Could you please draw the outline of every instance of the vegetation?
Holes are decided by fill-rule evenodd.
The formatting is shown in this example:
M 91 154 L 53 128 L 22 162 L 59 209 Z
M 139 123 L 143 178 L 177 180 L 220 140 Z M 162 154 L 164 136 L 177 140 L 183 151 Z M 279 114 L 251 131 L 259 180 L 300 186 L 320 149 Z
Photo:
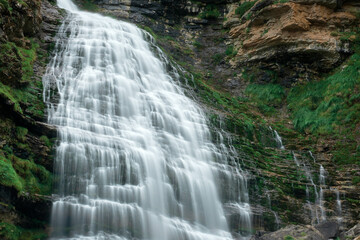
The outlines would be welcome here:
M 285 97 L 285 92 L 283 87 L 278 84 L 262 84 L 264 85 L 256 84 L 249 84 L 246 89 L 245 92 L 256 105 L 257 105 L 261 112 L 266 113 L 264 114 L 272 113 L 275 111 L 274 107 L 278 107 L 281 106 L 283 101 Z
M 1 239 L 6 240 L 44 240 L 48 238 L 47 234 L 42 230 L 25 229 L 6 222 L 0 222 L 0 235 Z
M 357 127 L 360 122 L 360 39 L 358 34 L 356 37 L 353 41 L 353 48 L 355 52 L 343 66 L 337 69 L 329 76 L 319 81 L 313 81 L 299 85 L 291 89 L 287 98 L 288 106 L 292 113 L 293 122 L 296 129 L 302 132 L 318 135 L 332 136 L 336 141 L 333 147 L 333 156 L 332 160 L 338 164 L 360 164 L 360 150 L 356 140 L 358 133 Z M 349 38 L 354 34 L 344 34 Z
M 216 19 L 220 16 L 220 12 L 219 11 L 214 5 L 210 4 L 208 4 L 205 8 L 205 10 L 200 13 L 199 17 L 203 19 Z
M 257 1 L 250 1 L 248 2 L 240 3 L 238 7 L 236 8 L 235 12 L 240 18 L 249 10 L 253 7 L 256 2 Z

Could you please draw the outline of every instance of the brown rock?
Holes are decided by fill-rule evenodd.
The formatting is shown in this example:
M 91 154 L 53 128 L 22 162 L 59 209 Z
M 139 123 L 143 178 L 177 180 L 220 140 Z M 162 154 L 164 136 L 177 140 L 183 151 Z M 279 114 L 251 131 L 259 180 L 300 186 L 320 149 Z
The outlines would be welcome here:
M 234 67 L 248 63 L 267 62 L 285 62 L 296 66 L 298 62 L 306 63 L 306 69 L 311 72 L 328 71 L 338 64 L 349 51 L 348 45 L 344 44 L 340 41 L 340 35 L 333 34 L 333 32 L 342 31 L 338 27 L 345 29 L 349 28 L 355 24 L 357 18 L 349 11 L 334 11 L 337 1 L 307 1 L 303 0 L 289 3 L 270 5 L 255 13 L 252 19 L 237 25 L 235 23 L 236 14 L 229 12 L 227 18 L 232 19 L 225 23 L 228 26 L 232 26 L 229 32 L 234 44 L 239 51 L 236 58 L 233 62 Z

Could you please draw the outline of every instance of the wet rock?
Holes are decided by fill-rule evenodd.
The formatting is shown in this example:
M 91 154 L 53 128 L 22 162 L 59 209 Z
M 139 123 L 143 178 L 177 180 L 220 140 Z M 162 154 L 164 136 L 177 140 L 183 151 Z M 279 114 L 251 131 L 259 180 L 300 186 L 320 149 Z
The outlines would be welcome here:
M 37 194 L 32 194 L 32 195 L 25 193 L 23 193 L 12 200 L 17 210 L 28 217 L 34 219 L 36 219 L 44 221 L 49 221 L 51 210 L 52 203 L 52 199 L 50 196 L 46 196 Z
M 265 234 L 259 238 L 257 239 L 264 240 L 275 240 L 284 239 L 287 237 L 293 237 L 294 239 L 313 240 L 327 240 L 317 229 L 312 226 L 288 225 L 290 226 L 288 226 L 277 231 L 271 233 Z
M 342 237 L 346 239 L 350 239 L 359 240 L 360 238 L 360 223 L 359 223 L 346 232 L 341 235 L 343 235 Z

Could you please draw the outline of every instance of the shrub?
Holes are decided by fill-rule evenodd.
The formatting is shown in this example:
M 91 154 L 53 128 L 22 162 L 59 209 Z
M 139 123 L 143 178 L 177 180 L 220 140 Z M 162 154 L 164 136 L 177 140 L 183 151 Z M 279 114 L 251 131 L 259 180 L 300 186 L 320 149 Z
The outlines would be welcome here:
M 239 17 L 242 17 L 247 11 L 253 7 L 256 1 L 251 1 L 249 2 L 245 2 L 239 5 L 235 11 L 235 13 L 239 15 Z

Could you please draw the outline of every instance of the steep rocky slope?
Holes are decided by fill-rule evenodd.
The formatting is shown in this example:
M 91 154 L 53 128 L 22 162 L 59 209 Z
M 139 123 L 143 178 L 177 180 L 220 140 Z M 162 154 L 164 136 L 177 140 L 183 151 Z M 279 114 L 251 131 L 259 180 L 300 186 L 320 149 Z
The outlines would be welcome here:
M 44 123 L 44 114 L 45 108 L 42 97 L 42 79 L 49 53 L 55 41 L 54 37 L 62 18 L 61 11 L 46 1 L 9 1 L 0 1 L 0 239 L 44 239 L 48 236 L 44 228 L 48 224 L 51 204 L 52 180 L 52 149 L 53 139 L 56 135 L 56 129 Z

